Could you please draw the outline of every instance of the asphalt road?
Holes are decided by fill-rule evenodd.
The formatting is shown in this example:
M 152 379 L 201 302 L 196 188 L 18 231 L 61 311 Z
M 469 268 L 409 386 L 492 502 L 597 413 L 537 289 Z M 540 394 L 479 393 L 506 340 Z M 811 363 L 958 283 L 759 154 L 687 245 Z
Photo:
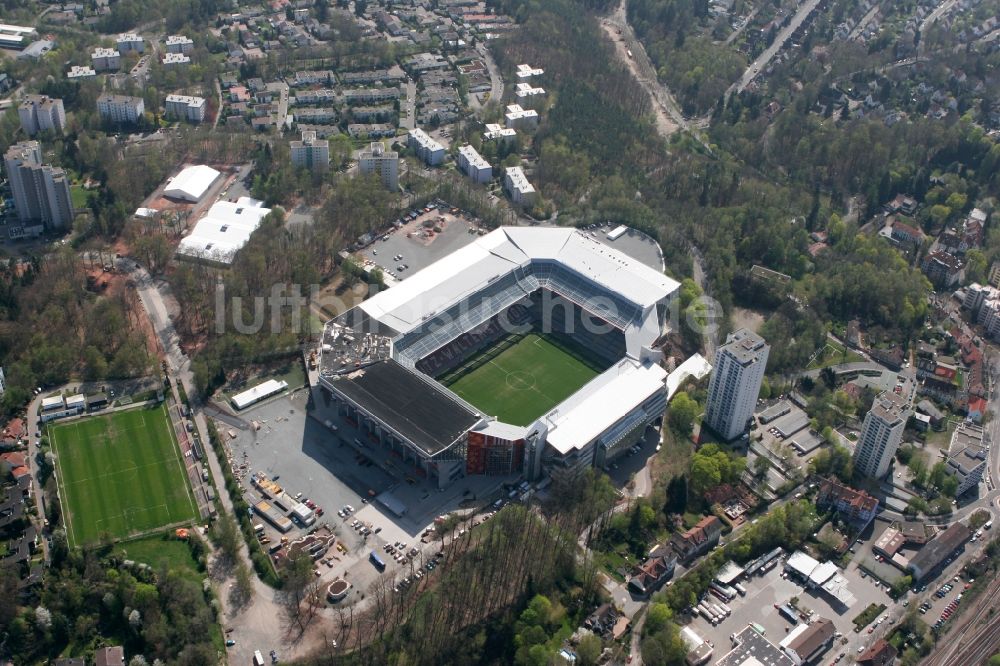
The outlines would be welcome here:
M 781 30 L 770 47 L 769 47 L 749 65 L 739 80 L 732 85 L 726 93 L 727 97 L 732 94 L 737 94 L 743 91 L 756 76 L 764 69 L 771 60 L 783 47 L 785 43 L 814 9 L 819 5 L 820 0 L 805 0 L 787 26 Z

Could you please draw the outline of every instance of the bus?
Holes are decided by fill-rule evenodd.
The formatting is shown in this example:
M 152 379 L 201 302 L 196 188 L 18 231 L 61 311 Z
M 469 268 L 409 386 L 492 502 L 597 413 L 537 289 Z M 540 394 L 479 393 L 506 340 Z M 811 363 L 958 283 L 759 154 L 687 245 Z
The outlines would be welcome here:
M 370 554 L 369 558 L 372 564 L 380 571 L 384 571 L 386 567 L 385 562 L 379 557 L 377 553 L 373 550 Z
M 608 241 L 615 241 L 623 235 L 628 231 L 628 227 L 624 225 L 620 225 L 606 235 Z

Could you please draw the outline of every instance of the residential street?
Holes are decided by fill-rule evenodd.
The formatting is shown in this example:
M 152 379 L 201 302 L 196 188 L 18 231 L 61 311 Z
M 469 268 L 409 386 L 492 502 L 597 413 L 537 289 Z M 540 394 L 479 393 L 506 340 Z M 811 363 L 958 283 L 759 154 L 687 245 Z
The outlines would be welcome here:
M 750 63 L 741 78 L 730 87 L 725 94 L 727 98 L 731 95 L 741 93 L 759 73 L 766 68 L 771 59 L 783 48 L 784 44 L 819 4 L 821 0 L 805 0 L 787 26 L 781 30 L 771 45 L 763 53 Z

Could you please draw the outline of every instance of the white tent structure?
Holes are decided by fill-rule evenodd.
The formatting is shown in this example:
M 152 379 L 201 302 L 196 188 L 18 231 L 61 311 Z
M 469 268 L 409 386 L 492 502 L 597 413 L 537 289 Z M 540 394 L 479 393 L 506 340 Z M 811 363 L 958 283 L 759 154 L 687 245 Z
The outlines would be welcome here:
M 167 184 L 164 190 L 164 195 L 170 198 L 193 202 L 199 201 L 210 187 L 222 175 L 219 171 L 204 165 L 198 165 L 185 168 Z
M 189 235 L 181 240 L 176 253 L 181 258 L 222 266 L 231 265 L 237 251 L 245 245 L 262 220 L 272 209 L 262 207 L 264 202 L 247 197 L 240 197 L 237 202 L 220 201 L 212 205 L 204 217 L 198 221 Z

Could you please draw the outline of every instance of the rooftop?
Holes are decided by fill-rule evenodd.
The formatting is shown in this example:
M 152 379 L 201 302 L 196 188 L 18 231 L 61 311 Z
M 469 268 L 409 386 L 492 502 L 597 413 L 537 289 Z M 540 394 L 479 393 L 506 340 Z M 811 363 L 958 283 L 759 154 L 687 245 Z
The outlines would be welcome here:
M 415 329 L 431 317 L 481 290 L 496 280 L 536 261 L 560 264 L 585 279 L 643 308 L 649 307 L 673 294 L 679 286 L 677 282 L 640 262 L 571 228 L 547 227 L 501 227 L 419 271 L 389 290 L 383 291 L 362 303 L 359 307 L 382 324 L 402 333 Z
M 742 666 L 747 663 L 756 666 L 794 666 L 794 662 L 778 648 L 751 626 L 748 626 L 735 634 L 734 641 L 735 647 L 728 653 L 722 656 L 715 662 L 715 666 Z
M 433 456 L 445 449 L 477 423 L 481 417 L 460 403 L 446 390 L 434 383 L 424 380 L 392 359 L 375 363 L 335 381 L 333 386 L 350 400 L 365 405 L 365 409 L 392 430 L 417 446 L 428 456 Z
M 871 414 L 885 422 L 891 424 L 902 420 L 906 421 L 907 404 L 904 398 L 900 395 L 890 391 L 885 391 L 877 396 L 870 411 Z
M 924 575 L 937 567 L 954 551 L 971 537 L 972 531 L 964 524 L 957 521 L 929 542 L 910 559 L 910 567 Z
M 505 170 L 505 174 L 510 181 L 512 187 L 517 190 L 523 193 L 529 193 L 534 191 L 534 188 L 527 179 L 526 175 L 521 167 L 509 167 Z
M 487 169 L 491 168 L 490 164 L 477 152 L 473 146 L 469 145 L 464 145 L 459 148 L 459 152 L 474 169 Z
M 542 418 L 550 426 L 546 441 L 562 454 L 585 445 L 612 426 L 624 415 L 638 407 L 656 391 L 663 391 L 667 372 L 656 363 L 644 364 L 626 357 L 589 382 L 582 388 Z
M 236 203 L 225 201 L 216 202 L 195 226 L 189 235 L 183 238 L 178 247 L 177 254 L 196 259 L 201 259 L 223 264 L 231 264 L 237 251 L 247 242 L 262 220 L 271 210 L 263 207 L 263 202 L 242 196 Z
M 744 328 L 736 331 L 728 336 L 725 344 L 720 350 L 724 350 L 742 364 L 752 363 L 759 360 L 761 351 L 766 344 L 763 338 L 754 332 Z
M 172 179 L 164 189 L 164 194 L 169 197 L 179 198 L 191 201 L 199 201 L 209 188 L 222 173 L 212 168 L 204 165 L 197 165 L 185 168 Z

